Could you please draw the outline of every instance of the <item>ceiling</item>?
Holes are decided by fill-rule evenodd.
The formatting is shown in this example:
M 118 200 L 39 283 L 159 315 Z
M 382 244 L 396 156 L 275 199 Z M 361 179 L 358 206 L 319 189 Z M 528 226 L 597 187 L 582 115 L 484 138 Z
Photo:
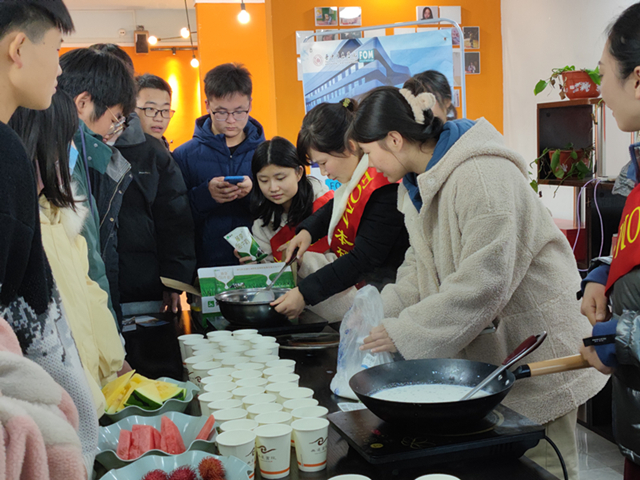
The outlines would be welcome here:
M 184 0 L 64 0 L 67 7 L 71 10 L 119 10 L 124 9 L 128 10 L 149 9 L 184 9 Z M 192 9 L 194 5 L 194 0 L 187 0 L 187 6 Z

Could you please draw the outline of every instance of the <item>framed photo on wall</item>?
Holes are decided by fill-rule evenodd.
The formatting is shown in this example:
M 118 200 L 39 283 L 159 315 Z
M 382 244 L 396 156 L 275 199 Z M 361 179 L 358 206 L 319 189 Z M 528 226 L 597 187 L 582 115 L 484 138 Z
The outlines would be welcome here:
M 480 52 L 465 52 L 465 74 L 481 74 L 480 57 Z
M 362 26 L 362 11 L 361 7 L 339 7 L 339 20 L 340 26 L 349 26 L 353 27 Z
M 439 14 L 438 12 L 439 8 L 438 6 L 416 6 L 416 18 L 418 21 L 423 20 L 429 20 L 434 18 L 438 18 Z
M 455 47 L 459 47 L 461 44 L 460 34 L 456 28 L 451 28 L 452 46 Z
M 463 27 L 464 41 L 465 48 L 474 49 L 480 49 L 480 36 L 479 27 Z
M 321 41 L 325 41 L 340 40 L 340 32 L 336 29 L 327 29 L 325 30 L 316 30 L 316 41 L 320 42 Z
M 315 7 L 314 10 L 315 22 L 315 26 L 338 26 L 338 7 Z

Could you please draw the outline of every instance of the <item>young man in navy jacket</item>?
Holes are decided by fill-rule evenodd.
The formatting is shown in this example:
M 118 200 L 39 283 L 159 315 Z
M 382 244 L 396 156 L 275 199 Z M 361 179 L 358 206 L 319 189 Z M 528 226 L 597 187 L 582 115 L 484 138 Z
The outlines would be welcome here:
M 207 72 L 204 80 L 207 110 L 208 114 L 197 119 L 193 139 L 174 150 L 174 157 L 182 171 L 188 193 L 194 220 L 197 267 L 205 267 L 234 265 L 239 262 L 233 253 L 233 247 L 225 241 L 224 236 L 237 227 L 252 225 L 248 195 L 252 189 L 251 168 L 252 157 L 257 146 L 265 140 L 263 128 L 258 121 L 250 117 L 252 94 L 252 84 L 249 71 L 240 64 L 222 64 Z M 244 178 L 237 183 L 224 180 L 230 176 Z

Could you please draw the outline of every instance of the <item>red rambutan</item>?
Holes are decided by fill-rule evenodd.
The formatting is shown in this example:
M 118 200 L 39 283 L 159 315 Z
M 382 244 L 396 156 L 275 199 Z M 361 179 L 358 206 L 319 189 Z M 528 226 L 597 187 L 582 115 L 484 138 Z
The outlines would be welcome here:
M 224 468 L 221 462 L 217 459 L 213 457 L 205 457 L 200 463 L 198 469 L 201 476 L 203 480 L 226 480 Z

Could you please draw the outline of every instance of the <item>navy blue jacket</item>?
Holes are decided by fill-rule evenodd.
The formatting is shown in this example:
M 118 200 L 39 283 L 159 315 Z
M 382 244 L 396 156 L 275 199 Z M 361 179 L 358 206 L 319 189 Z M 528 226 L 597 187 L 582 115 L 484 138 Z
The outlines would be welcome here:
M 224 134 L 215 135 L 211 129 L 211 120 L 208 114 L 197 119 L 193 139 L 174 150 L 173 156 L 182 171 L 189 197 L 195 226 L 195 239 L 197 268 L 205 267 L 237 265 L 238 261 L 233 254 L 233 249 L 223 237 L 238 226 L 252 226 L 252 218 L 249 206 L 249 194 L 242 199 L 220 204 L 213 199 L 208 189 L 208 184 L 212 178 L 220 176 L 240 176 L 245 175 L 251 177 L 251 163 L 254 152 L 258 145 L 265 140 L 263 128 L 256 120 L 250 117 L 244 130 L 246 138 L 238 147 L 233 156 L 227 146 Z

